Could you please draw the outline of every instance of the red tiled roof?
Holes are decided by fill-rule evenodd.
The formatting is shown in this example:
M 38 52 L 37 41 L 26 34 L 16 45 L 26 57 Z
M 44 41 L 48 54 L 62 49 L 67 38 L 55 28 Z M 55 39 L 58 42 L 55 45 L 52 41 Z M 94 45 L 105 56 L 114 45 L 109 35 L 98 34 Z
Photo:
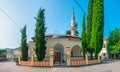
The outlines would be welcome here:
M 7 52 L 10 53 L 14 53 L 12 52 L 16 50 L 20 51 L 20 47 L 17 48 L 13 49 L 12 49 Z

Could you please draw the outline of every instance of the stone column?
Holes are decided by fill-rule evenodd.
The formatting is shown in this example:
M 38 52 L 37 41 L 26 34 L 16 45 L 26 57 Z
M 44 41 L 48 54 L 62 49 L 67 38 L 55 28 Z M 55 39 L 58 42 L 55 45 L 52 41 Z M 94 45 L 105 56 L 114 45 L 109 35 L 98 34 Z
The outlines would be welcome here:
M 54 48 L 52 47 L 50 47 L 50 66 L 53 66 L 54 64 L 54 57 L 53 59 L 54 52 Z
M 67 60 L 66 58 L 67 64 L 67 66 L 70 66 L 70 55 L 71 57 L 70 51 L 70 47 L 66 47 L 66 54 Z
M 18 64 L 20 64 L 20 62 L 21 58 L 20 60 L 20 55 L 18 55 Z
M 88 56 L 89 55 L 85 54 L 85 59 L 87 65 L 88 63 Z
M 98 62 L 101 62 L 101 57 L 99 53 L 98 56 Z
M 31 65 L 34 65 L 34 54 L 32 54 L 31 57 Z

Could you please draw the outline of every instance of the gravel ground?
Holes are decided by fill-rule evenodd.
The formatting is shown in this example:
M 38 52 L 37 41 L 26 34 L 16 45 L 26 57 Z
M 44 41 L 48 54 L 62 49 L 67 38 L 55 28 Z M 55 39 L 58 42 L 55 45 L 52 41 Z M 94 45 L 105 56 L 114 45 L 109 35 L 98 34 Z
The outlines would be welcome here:
M 51 67 L 53 68 L 47 67 L 34 67 L 22 66 L 18 66 L 14 63 L 16 62 L 0 62 L 0 72 L 120 72 L 120 61 L 112 61 L 107 63 L 101 64 L 87 66 L 75 67 Z

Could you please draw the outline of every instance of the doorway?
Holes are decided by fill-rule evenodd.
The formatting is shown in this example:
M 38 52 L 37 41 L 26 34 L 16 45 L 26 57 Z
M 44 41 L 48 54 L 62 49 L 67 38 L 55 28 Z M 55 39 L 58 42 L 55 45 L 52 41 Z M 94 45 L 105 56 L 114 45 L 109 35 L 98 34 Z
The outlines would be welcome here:
M 60 64 L 61 62 L 60 63 L 61 59 L 61 55 L 60 52 L 55 52 L 54 55 L 54 60 L 55 64 L 58 63 Z
M 64 47 L 62 45 L 58 44 L 56 44 L 54 48 L 54 65 L 63 65 L 64 55 Z

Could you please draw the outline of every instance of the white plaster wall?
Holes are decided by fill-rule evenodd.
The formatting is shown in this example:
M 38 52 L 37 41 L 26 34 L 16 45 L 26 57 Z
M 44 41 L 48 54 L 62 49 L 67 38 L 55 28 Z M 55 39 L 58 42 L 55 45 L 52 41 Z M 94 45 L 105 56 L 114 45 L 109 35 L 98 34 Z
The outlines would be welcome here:
M 34 53 L 35 56 L 34 47 L 34 42 L 33 41 L 29 41 L 28 48 L 29 46 L 29 49 L 28 54 L 30 58 Z
M 80 49 L 81 47 L 81 42 L 79 41 L 75 41 L 67 39 L 50 39 L 48 40 L 46 46 L 47 44 L 47 55 L 49 55 L 49 49 L 50 47 L 54 47 L 56 44 L 60 44 L 63 45 L 64 49 L 64 54 L 67 54 L 65 53 L 66 51 L 66 47 L 70 47 L 71 50 L 72 48 L 73 47 L 77 45 L 80 46 Z M 82 50 L 83 49 L 81 49 L 81 50 Z
M 105 44 L 105 48 L 103 45 L 102 51 L 101 49 L 100 56 L 102 56 L 104 52 L 105 53 L 107 54 L 107 40 L 105 40 L 104 39 L 103 44 Z
M 71 50 L 73 46 L 74 47 L 76 45 L 80 46 L 80 48 L 83 48 L 81 46 L 81 42 L 80 41 L 70 40 L 66 38 L 67 39 L 48 39 L 46 45 L 47 47 L 46 52 L 46 56 L 49 57 L 50 55 L 49 50 L 50 52 L 49 48 L 50 50 L 50 47 L 55 47 L 56 44 L 60 44 L 63 45 L 64 49 L 64 54 L 67 54 L 65 53 L 66 51 L 66 47 L 70 47 Z M 34 49 L 34 45 L 33 41 L 30 41 L 28 45 L 28 46 L 30 49 L 30 55 L 34 54 L 35 56 Z M 82 50 L 83 49 L 81 49 L 81 50 Z

